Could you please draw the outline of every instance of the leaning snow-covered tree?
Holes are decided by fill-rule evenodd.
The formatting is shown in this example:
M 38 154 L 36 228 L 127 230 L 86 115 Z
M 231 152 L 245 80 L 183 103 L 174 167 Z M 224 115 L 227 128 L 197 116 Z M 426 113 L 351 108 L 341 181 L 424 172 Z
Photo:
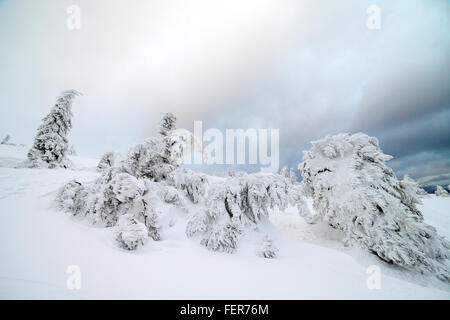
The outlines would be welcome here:
M 376 138 L 359 133 L 357 134 L 342 134 L 331 136 L 312 142 L 312 148 L 304 153 L 303 162 L 298 165 L 303 178 L 304 189 L 313 199 L 313 204 L 320 218 L 336 228 L 342 230 L 345 235 L 345 242 L 350 245 L 356 244 L 374 253 L 387 262 L 424 273 L 432 274 L 445 281 L 449 281 L 450 277 L 449 268 L 450 242 L 438 235 L 435 228 L 425 223 L 422 214 L 416 207 L 417 197 L 415 192 L 405 189 L 385 162 L 393 157 L 383 153 Z
M 66 156 L 68 151 L 68 142 L 67 135 L 72 126 L 71 120 L 72 116 L 71 108 L 73 99 L 80 94 L 78 91 L 72 90 L 62 92 L 55 105 L 47 116 L 43 118 L 42 122 L 37 131 L 33 146 L 28 152 L 25 166 L 35 168 L 71 168 L 72 164 Z
M 449 197 L 450 195 L 442 186 L 438 185 L 437 184 L 435 194 L 436 196 L 445 197 Z

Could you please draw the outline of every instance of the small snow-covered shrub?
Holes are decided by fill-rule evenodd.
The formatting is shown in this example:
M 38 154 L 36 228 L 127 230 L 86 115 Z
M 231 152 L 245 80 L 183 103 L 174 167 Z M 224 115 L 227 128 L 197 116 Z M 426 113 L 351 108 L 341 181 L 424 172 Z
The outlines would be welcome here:
M 95 223 L 102 223 L 109 227 L 114 226 L 116 223 L 119 216 L 125 214 L 131 209 L 136 199 L 144 194 L 145 189 L 143 183 L 134 177 L 126 173 L 120 172 L 110 169 L 108 173 L 114 173 L 109 181 L 100 186 L 99 190 L 95 197 L 88 214 L 94 219 L 91 220 Z M 98 186 L 98 182 L 94 186 Z
M 299 166 L 303 178 L 304 190 L 313 197 L 314 205 L 320 219 L 327 222 L 332 226 L 343 231 L 348 244 L 356 244 L 376 254 L 385 261 L 407 268 L 433 274 L 440 278 L 448 281 L 450 277 L 449 271 L 450 243 L 436 232 L 435 228 L 425 223 L 422 214 L 416 207 L 417 199 L 416 192 L 404 184 L 400 183 L 393 172 L 385 163 L 392 157 L 383 153 L 376 138 L 360 133 L 356 134 L 341 134 L 314 141 L 310 150 L 303 153 L 303 162 Z
M 233 223 L 232 221 L 222 224 L 215 224 L 208 228 L 206 233 L 204 237 L 201 241 L 202 245 L 211 250 L 219 252 L 232 253 L 236 251 L 238 244 L 239 239 L 242 234 L 242 231 L 238 223 Z
M 56 201 L 60 209 L 70 213 L 74 216 L 81 214 L 85 214 L 86 200 L 88 193 L 85 186 L 81 183 L 75 180 L 72 180 L 60 189 L 56 197 Z
M 197 212 L 190 217 L 186 226 L 186 235 L 189 237 L 195 237 L 204 235 L 207 231 L 210 225 L 209 219 L 210 219 L 208 215 L 204 212 L 199 213 Z
M 144 224 L 140 222 L 131 214 L 125 214 L 120 217 L 117 224 L 118 228 L 116 235 L 116 240 L 122 248 L 129 250 L 134 250 L 141 246 L 143 246 L 149 237 L 147 228 Z
M 276 257 L 279 251 L 277 247 L 274 246 L 273 242 L 274 241 L 270 239 L 268 235 L 266 235 L 263 239 L 261 245 L 261 246 L 257 254 L 263 258 L 272 259 Z
M 436 187 L 435 195 L 438 196 L 442 197 L 446 197 L 450 196 L 450 195 L 442 186 L 438 185 Z

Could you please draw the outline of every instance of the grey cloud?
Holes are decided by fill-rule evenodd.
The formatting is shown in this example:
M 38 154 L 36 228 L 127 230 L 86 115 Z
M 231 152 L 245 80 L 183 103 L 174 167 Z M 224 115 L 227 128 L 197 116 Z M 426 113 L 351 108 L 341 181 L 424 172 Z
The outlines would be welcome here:
M 423 115 L 427 116 L 434 113 L 450 109 L 450 52 L 448 46 L 439 53 L 445 56 L 437 59 L 433 57 L 427 57 L 432 61 L 421 61 L 421 65 L 405 65 L 403 61 L 396 69 L 390 70 L 380 78 L 373 80 L 366 85 L 363 96 L 354 125 L 355 130 L 363 128 L 367 130 L 381 130 L 420 119 Z
M 362 131 L 378 137 L 384 150 L 397 158 L 391 164 L 397 172 L 416 173 L 416 177 L 448 172 L 449 103 L 449 60 L 450 40 L 446 31 L 450 28 L 448 1 L 376 1 L 382 9 L 382 28 L 378 32 L 366 29 L 366 9 L 373 1 L 285 1 L 259 0 L 254 2 L 197 0 L 188 2 L 175 0 L 161 2 L 139 1 L 78 1 L 84 18 L 80 32 L 70 32 L 65 27 L 66 7 L 73 1 L 0 1 L 0 42 L 7 45 L 0 46 L 0 113 L 0 135 L 11 133 L 16 142 L 31 143 L 36 128 L 60 91 L 69 88 L 79 89 L 85 94 L 74 102 L 74 125 L 70 138 L 80 154 L 97 156 L 108 150 L 126 151 L 130 145 L 156 133 L 155 128 L 162 112 L 170 110 L 178 116 L 179 126 L 192 130 L 193 120 L 203 120 L 205 128 L 280 128 L 280 164 L 295 167 L 301 160 L 301 151 L 309 149 L 309 142 L 329 134 Z M 418 157 L 426 152 L 434 157 Z M 426 166 L 431 162 L 435 170 Z
M 422 178 L 428 176 L 433 176 L 443 172 L 445 173 L 450 172 L 450 148 L 442 150 L 438 151 L 434 150 L 416 153 L 402 158 L 395 158 L 387 163 L 397 172 L 397 173 L 401 178 L 405 173 L 416 179 Z
M 450 183 L 450 173 L 446 173 L 448 174 L 443 174 L 431 176 L 427 176 L 420 179 L 417 181 L 423 185 L 427 186 L 444 185 L 449 185 Z

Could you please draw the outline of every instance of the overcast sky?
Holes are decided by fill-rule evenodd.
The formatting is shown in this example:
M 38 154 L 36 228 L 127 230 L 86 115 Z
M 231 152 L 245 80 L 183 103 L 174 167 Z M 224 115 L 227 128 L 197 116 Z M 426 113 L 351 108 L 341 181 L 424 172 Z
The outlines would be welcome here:
M 85 94 L 73 103 L 74 119 L 70 139 L 80 155 L 97 156 L 111 150 L 126 152 L 131 145 L 156 133 L 156 127 L 162 112 L 171 111 L 179 117 L 178 126 L 193 130 L 193 120 L 202 120 L 204 128 L 280 128 L 280 164 L 295 167 L 301 160 L 301 151 L 309 149 L 309 142 L 330 134 L 361 131 L 379 138 L 382 149 L 396 158 L 388 163 L 400 177 L 406 173 L 427 183 L 450 183 L 450 5 L 448 1 L 429 0 L 347 1 L 255 0 L 238 1 L 192 0 L 127 1 L 99 0 L 0 0 L 0 135 L 11 134 L 13 142 L 31 144 L 37 127 L 62 90 L 73 88 Z M 81 10 L 81 30 L 70 30 L 66 25 L 68 5 L 77 4 Z M 373 3 L 381 8 L 381 30 L 367 29 L 367 7 Z

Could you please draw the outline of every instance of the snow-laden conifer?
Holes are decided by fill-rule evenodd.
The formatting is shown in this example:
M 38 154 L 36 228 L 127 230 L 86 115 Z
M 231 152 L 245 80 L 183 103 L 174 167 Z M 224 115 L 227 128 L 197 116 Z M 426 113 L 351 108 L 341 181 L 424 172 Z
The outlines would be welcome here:
M 289 169 L 287 165 L 285 165 L 280 171 L 280 175 L 284 177 L 289 177 Z
M 27 159 L 25 166 L 33 168 L 71 168 L 72 164 L 67 157 L 68 149 L 68 142 L 67 135 L 72 126 L 72 113 L 71 109 L 73 99 L 81 93 L 72 89 L 64 92 L 58 98 L 56 103 L 47 116 L 43 118 L 42 123 L 39 127 L 32 147 L 27 154 Z
M 200 210 L 192 216 L 187 225 L 187 235 L 201 238 L 201 243 L 210 249 L 225 252 L 235 252 L 241 235 L 252 230 L 257 230 L 260 223 L 267 223 L 269 216 L 269 209 L 277 208 L 282 211 L 286 210 L 289 205 L 296 207 L 300 215 L 311 222 L 313 218 L 301 194 L 299 184 L 292 184 L 290 178 L 275 174 L 247 174 L 243 172 L 237 172 L 216 183 L 211 183 L 204 198 L 204 210 Z
M 376 254 L 385 261 L 410 269 L 433 274 L 448 281 L 449 273 L 450 244 L 447 240 L 438 235 L 435 228 L 425 223 L 422 214 L 416 207 L 417 199 L 415 191 L 404 187 L 385 162 L 393 157 L 383 153 L 376 138 L 360 133 L 356 134 L 341 134 L 314 141 L 310 150 L 303 153 L 303 162 L 299 166 L 303 178 L 304 190 L 314 199 L 314 206 L 320 218 L 334 227 L 343 231 L 348 244 L 356 244 Z
M 298 182 L 298 179 L 295 173 L 295 171 L 292 167 L 291 169 L 290 167 L 289 176 L 291 183 L 295 184 L 296 183 Z

